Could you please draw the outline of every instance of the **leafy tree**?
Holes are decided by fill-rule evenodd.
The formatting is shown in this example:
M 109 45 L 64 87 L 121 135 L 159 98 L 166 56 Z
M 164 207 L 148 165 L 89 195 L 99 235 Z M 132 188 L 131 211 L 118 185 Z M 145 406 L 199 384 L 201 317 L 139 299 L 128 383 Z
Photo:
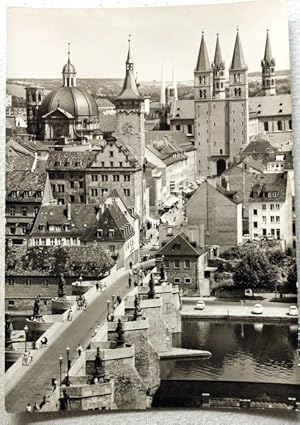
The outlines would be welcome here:
M 295 260 L 294 263 L 290 268 L 289 271 L 287 278 L 288 288 L 291 291 L 296 293 L 297 291 L 297 289 L 296 284 L 298 279 L 297 276 L 297 265 Z
M 241 287 L 245 289 L 247 288 L 254 289 L 258 288 L 265 289 L 274 289 L 275 284 L 277 276 L 278 268 L 269 262 L 268 257 L 264 251 L 257 249 L 251 249 L 245 255 L 238 264 L 234 271 L 233 276 L 233 281 L 235 285 Z

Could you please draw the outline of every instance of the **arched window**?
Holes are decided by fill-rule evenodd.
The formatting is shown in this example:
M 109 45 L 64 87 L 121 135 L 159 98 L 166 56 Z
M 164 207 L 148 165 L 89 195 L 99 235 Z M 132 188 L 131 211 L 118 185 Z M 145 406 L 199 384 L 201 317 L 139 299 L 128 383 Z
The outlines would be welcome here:
M 292 120 L 289 120 L 289 129 L 292 130 Z
M 41 99 L 41 93 L 39 93 L 38 96 L 38 100 L 40 103 Z
M 270 80 L 268 79 L 266 80 L 267 86 L 270 86 Z
M 203 95 L 202 93 L 202 90 L 199 90 L 199 95 L 201 99 Z
M 274 79 L 272 79 L 271 82 L 272 85 L 274 85 Z
M 203 97 L 206 98 L 206 90 L 203 90 Z
M 34 92 L 32 95 L 32 99 L 34 103 L 36 100 L 36 96 Z
M 277 123 L 277 127 L 278 131 L 282 131 L 282 121 L 278 121 Z
M 206 82 L 206 77 L 204 76 L 200 76 L 199 79 L 200 84 L 205 84 Z
M 238 96 L 241 96 L 241 88 L 238 88 Z
M 264 131 L 269 131 L 269 124 L 266 120 L 266 122 L 264 122 Z
M 216 88 L 219 89 L 219 82 L 216 82 Z
M 224 73 L 223 71 L 220 71 L 219 74 L 221 77 L 225 74 Z

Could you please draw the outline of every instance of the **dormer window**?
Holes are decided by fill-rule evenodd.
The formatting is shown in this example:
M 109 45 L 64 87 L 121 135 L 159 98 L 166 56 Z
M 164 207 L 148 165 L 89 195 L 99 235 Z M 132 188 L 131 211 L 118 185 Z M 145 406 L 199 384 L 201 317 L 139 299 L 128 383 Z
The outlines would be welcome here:
M 45 229 L 45 225 L 44 224 L 40 224 L 39 226 L 38 224 L 38 230 L 40 231 L 44 231 Z
M 60 166 L 60 162 L 59 161 L 55 161 L 54 164 L 54 166 Z
M 109 229 L 108 233 L 108 237 L 111 238 L 113 238 L 115 235 L 115 230 L 113 229 Z
M 29 196 L 29 191 L 24 191 L 23 193 L 23 197 L 26 198 L 30 197 Z
M 97 229 L 97 237 L 100 238 L 103 236 L 103 229 Z

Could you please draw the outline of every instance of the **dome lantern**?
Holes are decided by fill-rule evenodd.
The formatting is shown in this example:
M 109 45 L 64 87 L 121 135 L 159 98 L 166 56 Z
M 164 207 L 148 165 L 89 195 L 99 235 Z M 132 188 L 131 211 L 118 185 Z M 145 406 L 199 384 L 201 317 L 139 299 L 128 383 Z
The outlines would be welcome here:
M 68 59 L 67 64 L 65 64 L 62 71 L 63 77 L 63 86 L 66 87 L 76 87 L 76 71 L 75 66 L 71 63 L 70 58 L 70 43 L 68 43 Z

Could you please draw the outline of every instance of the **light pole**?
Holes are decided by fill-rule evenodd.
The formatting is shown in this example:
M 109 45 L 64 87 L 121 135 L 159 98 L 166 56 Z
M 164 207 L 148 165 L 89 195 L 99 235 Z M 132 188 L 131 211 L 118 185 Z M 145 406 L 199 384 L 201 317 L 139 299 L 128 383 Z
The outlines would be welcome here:
M 110 301 L 108 298 L 107 303 L 107 320 L 109 320 L 110 312 Z
M 67 374 L 66 385 L 69 385 L 69 378 L 70 362 L 70 348 L 68 345 L 66 348 L 67 364 Z
M 33 339 L 33 349 L 37 348 L 36 347 L 36 323 L 34 320 L 33 324 L 34 328 Z
M 60 355 L 58 359 L 59 361 L 59 375 L 60 379 L 59 377 L 60 391 L 60 397 L 61 395 L 62 376 L 62 365 L 63 357 Z
M 25 335 L 25 354 L 27 351 L 27 337 L 28 327 L 25 323 L 24 329 Z

